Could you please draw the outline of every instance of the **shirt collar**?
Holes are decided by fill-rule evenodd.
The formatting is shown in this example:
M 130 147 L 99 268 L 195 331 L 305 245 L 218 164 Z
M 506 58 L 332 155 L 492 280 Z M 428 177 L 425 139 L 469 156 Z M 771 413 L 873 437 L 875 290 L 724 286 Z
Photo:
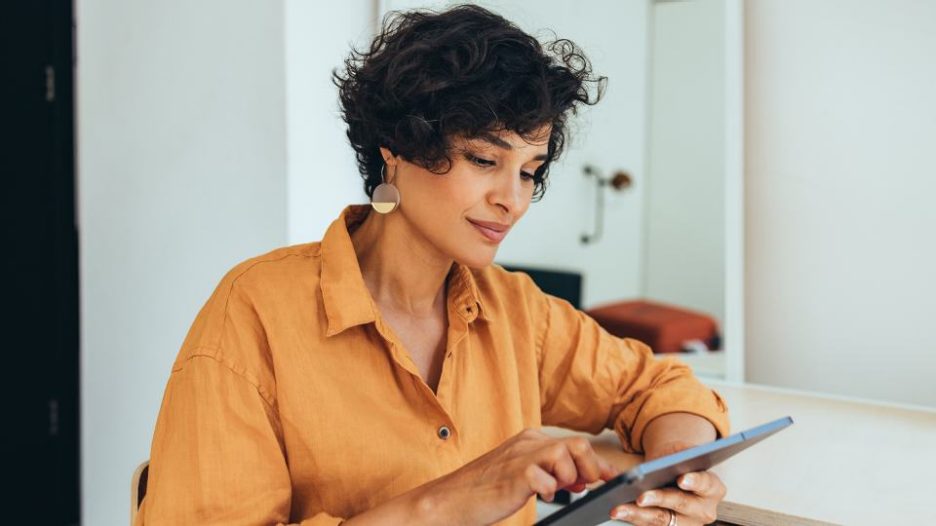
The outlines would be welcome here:
M 329 226 L 321 243 L 322 264 L 321 275 L 321 288 L 328 325 L 326 336 L 332 336 L 354 326 L 373 322 L 376 318 L 376 309 L 371 296 L 364 282 L 349 232 L 362 222 L 368 213 L 367 207 L 358 205 L 346 207 L 335 221 Z
M 448 282 L 448 300 L 449 310 L 454 309 L 462 319 L 469 323 L 480 317 L 482 320 L 489 321 L 485 314 L 481 301 L 481 297 L 474 274 L 469 268 L 456 262 L 451 270 Z
M 324 306 L 328 324 L 326 336 L 336 335 L 351 327 L 374 322 L 377 316 L 377 308 L 365 284 L 351 239 L 351 232 L 364 221 L 370 211 L 370 205 L 352 205 L 345 208 L 337 219 L 329 226 L 321 243 L 322 266 L 321 275 L 321 287 Z M 449 312 L 454 309 L 462 319 L 469 323 L 480 317 L 485 320 L 475 276 L 469 268 L 458 263 L 454 263 L 448 279 L 448 300 Z

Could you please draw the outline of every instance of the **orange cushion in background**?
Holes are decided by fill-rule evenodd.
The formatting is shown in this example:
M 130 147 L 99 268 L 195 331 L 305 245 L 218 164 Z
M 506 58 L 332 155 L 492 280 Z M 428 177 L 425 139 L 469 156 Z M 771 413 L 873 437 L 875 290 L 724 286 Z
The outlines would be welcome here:
M 599 306 L 585 311 L 610 333 L 616 336 L 636 339 L 645 343 L 658 353 L 681 352 L 683 343 L 689 340 L 700 340 L 707 343 L 718 340 L 718 326 L 716 320 L 708 315 L 682 308 L 644 300 L 635 300 Z

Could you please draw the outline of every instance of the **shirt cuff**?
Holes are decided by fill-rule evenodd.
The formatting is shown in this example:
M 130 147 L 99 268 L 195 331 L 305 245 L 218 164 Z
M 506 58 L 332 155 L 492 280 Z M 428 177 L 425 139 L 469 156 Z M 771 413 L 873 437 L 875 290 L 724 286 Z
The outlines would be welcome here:
M 640 408 L 632 425 L 629 426 L 626 411 L 621 411 L 615 422 L 614 429 L 620 439 L 625 451 L 629 453 L 642 453 L 642 438 L 647 425 L 656 417 L 672 413 L 690 413 L 706 419 L 715 427 L 718 439 L 730 435 L 730 425 L 727 407 L 723 399 L 716 391 L 707 388 L 699 389 L 695 387 L 668 388 L 664 396 L 655 396 L 651 393 Z

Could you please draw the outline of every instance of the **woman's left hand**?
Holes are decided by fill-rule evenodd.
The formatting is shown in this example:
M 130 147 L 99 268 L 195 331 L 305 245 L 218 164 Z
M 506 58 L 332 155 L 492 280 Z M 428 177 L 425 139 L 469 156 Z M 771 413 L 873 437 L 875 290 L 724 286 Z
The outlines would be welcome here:
M 718 476 L 710 471 L 684 474 L 677 479 L 678 488 L 661 488 L 645 492 L 638 499 L 636 504 L 627 504 L 615 507 L 612 511 L 612 518 L 625 521 L 636 526 L 698 526 L 712 523 L 717 520 L 717 505 L 726 496 L 727 489 Z M 676 520 L 670 520 L 674 515 Z
M 637 502 L 618 506 L 611 510 L 611 518 L 622 520 L 637 526 L 698 526 L 712 523 L 717 520 L 717 507 L 728 491 L 719 477 L 710 471 L 683 474 L 677 480 L 677 487 L 659 488 L 645 492 L 638 497 Z M 709 421 L 697 415 L 685 413 L 669 413 L 656 418 L 646 427 L 643 438 L 647 461 L 684 450 L 715 439 L 717 435 L 716 430 Z

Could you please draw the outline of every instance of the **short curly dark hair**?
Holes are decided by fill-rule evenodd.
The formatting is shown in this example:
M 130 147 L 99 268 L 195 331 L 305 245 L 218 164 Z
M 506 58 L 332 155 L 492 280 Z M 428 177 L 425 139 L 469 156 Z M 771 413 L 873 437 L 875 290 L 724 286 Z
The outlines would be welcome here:
M 566 118 L 582 103 L 592 105 L 600 101 L 606 78 L 593 75 L 590 62 L 573 42 L 560 38 L 544 44 L 499 15 L 476 5 L 459 5 L 440 12 L 421 10 L 391 13 L 384 19 L 383 28 L 366 51 L 353 50 L 345 62 L 345 71 L 333 71 L 333 80 L 339 89 L 341 110 L 368 197 L 381 182 L 382 157 L 378 148 L 387 147 L 392 153 L 442 175 L 451 169 L 451 140 L 456 137 L 472 138 L 502 130 L 512 131 L 529 141 L 545 124 L 552 124 L 546 161 L 534 174 L 534 201 L 544 195 L 550 163 L 560 156 L 567 138 Z

